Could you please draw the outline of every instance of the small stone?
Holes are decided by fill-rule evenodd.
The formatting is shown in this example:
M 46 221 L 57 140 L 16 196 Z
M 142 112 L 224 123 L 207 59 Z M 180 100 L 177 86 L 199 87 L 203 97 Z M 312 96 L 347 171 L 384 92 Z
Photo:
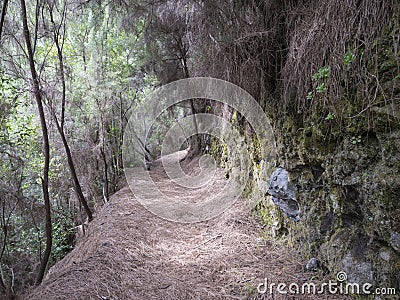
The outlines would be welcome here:
M 390 243 L 393 248 L 394 249 L 398 252 L 400 252 L 400 234 L 396 232 L 393 232 L 390 239 Z
M 381 258 L 386 261 L 389 261 L 391 257 L 390 253 L 387 251 L 383 251 L 379 253 L 380 258 Z
M 306 270 L 315 272 L 316 271 L 320 268 L 320 264 L 321 265 L 319 260 L 315 258 L 311 258 L 309 262 L 307 263 L 305 269 L 306 267 Z

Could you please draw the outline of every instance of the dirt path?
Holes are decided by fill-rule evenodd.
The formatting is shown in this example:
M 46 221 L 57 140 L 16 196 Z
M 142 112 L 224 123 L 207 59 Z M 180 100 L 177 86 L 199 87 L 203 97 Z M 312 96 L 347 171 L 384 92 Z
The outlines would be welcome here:
M 134 197 L 129 188 L 125 187 L 112 196 L 109 202 L 99 211 L 87 230 L 86 235 L 69 255 L 51 269 L 40 287 L 32 291 L 28 299 L 169 299 L 340 299 L 337 295 L 329 297 L 320 295 L 308 297 L 302 295 L 298 296 L 259 294 L 256 287 L 267 277 L 270 283 L 293 282 L 300 284 L 314 275 L 303 271 L 304 262 L 296 261 L 290 251 L 272 241 L 261 237 L 262 226 L 251 216 L 250 209 L 244 199 L 239 199 L 228 211 L 209 221 L 193 224 L 183 224 L 166 221 L 147 211 Z M 160 166 L 150 172 L 160 187 L 175 197 L 180 197 L 184 200 L 207 196 L 213 190 L 205 191 L 201 189 L 197 191 L 171 188 L 171 184 Z

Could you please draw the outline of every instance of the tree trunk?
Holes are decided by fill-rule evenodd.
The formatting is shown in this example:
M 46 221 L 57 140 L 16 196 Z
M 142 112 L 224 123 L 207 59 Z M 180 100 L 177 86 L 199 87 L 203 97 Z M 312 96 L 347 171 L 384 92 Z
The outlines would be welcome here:
M 63 58 L 62 49 L 59 42 L 59 28 L 56 30 L 53 14 L 53 8 L 49 6 L 50 19 L 53 25 L 53 36 L 57 51 L 60 73 L 62 90 L 61 109 L 61 118 L 60 123 L 58 120 L 52 107 L 51 109 L 56 125 L 58 131 L 61 137 L 65 151 L 67 156 L 67 160 L 70 171 L 71 176 L 73 180 L 74 188 L 79 201 L 81 202 L 88 217 L 89 222 L 93 220 L 93 215 L 83 194 L 82 190 L 76 171 L 71 152 L 69 145 L 64 132 L 65 114 L 66 91 L 65 76 Z M 65 11 L 65 5 L 64 7 L 64 13 Z
M 197 121 L 195 116 L 198 112 L 199 111 L 195 106 L 194 100 L 190 98 L 189 102 L 190 101 L 191 112 L 193 116 L 193 121 L 196 133 L 197 133 L 189 138 L 188 142 L 190 146 L 189 151 L 186 156 L 183 160 L 191 161 L 193 158 L 201 154 L 202 152 L 203 145 L 201 135 L 198 134 L 198 128 Z M 179 40 L 179 51 L 182 58 L 181 61 L 182 61 L 185 78 L 189 78 L 190 77 L 189 70 L 187 64 L 187 56 L 186 58 L 187 51 L 185 51 L 181 40 Z
M 0 41 L 1 39 L 2 34 L 5 18 L 7 9 L 8 1 L 9 0 L 5 0 L 3 4 L 2 11 L 1 10 L 0 26 Z
M 104 166 L 104 176 L 103 181 L 104 179 L 103 188 L 103 195 L 104 203 L 108 202 L 109 200 L 109 187 L 108 182 L 109 184 L 108 173 L 108 166 L 106 156 L 103 147 L 103 145 L 100 150 Z
M 190 137 L 188 141 L 189 145 L 190 145 L 189 150 L 184 160 L 190 161 L 191 160 L 202 153 L 202 148 L 203 148 L 201 135 L 198 134 L 198 127 L 195 115 L 197 114 L 197 111 L 195 107 L 194 100 L 190 98 L 190 102 L 191 112 L 193 116 L 193 121 L 196 133 L 196 134 Z
M 48 188 L 49 180 L 50 152 L 48 131 L 43 107 L 42 96 L 40 91 L 39 82 L 35 67 L 33 54 L 27 20 L 26 5 L 25 0 L 21 0 L 21 14 L 22 18 L 24 35 L 26 44 L 29 63 L 32 79 L 34 95 L 35 97 L 38 109 L 43 139 L 43 150 L 45 158 L 43 172 L 42 183 L 42 187 L 44 199 L 45 211 L 45 223 L 46 247 L 40 264 L 39 271 L 36 278 L 35 284 L 38 285 L 42 282 L 49 258 L 51 253 L 52 241 L 51 207 Z
M 2 201 L 3 206 L 2 209 L 2 222 L 1 222 L 3 231 L 3 235 L 2 248 L 0 254 L 0 262 L 1 264 L 2 260 L 4 253 L 6 249 L 6 245 L 8 236 L 8 226 L 5 214 L 6 204 L 5 206 L 5 201 L 6 200 Z M 4 281 L 3 276 L 0 276 L 0 288 L 3 292 L 3 293 L 6 297 L 7 298 L 11 298 L 12 292 L 6 284 L 5 279 Z
M 75 166 L 73 161 L 72 156 L 65 134 L 58 121 L 56 117 L 54 117 L 57 128 L 62 140 L 65 151 L 67 156 L 67 160 L 74 186 L 74 189 L 78 198 L 80 202 L 83 206 L 86 213 L 88 217 L 89 222 L 93 220 L 93 215 L 83 194 L 79 180 L 76 173 Z

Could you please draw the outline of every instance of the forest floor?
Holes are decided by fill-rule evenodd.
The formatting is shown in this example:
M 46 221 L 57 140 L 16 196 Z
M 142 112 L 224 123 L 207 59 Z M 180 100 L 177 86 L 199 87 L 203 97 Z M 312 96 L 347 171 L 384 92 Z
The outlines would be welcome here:
M 317 284 L 330 278 L 317 278 L 323 275 L 304 271 L 305 261 L 298 261 L 292 250 L 265 234 L 266 228 L 255 219 L 250 207 L 243 198 L 239 198 L 232 207 L 219 216 L 204 222 L 192 224 L 182 224 L 161 219 L 144 208 L 135 198 L 127 185 L 113 195 L 108 203 L 98 210 L 93 221 L 89 224 L 84 237 L 80 238 L 72 252 L 50 269 L 41 286 L 31 290 L 26 299 L 102 299 L 106 300 L 119 299 L 346 299 L 337 295 L 279 295 L 274 287 L 274 295 L 258 293 L 257 286 L 268 278 L 268 284 L 293 283 L 301 284 L 311 280 Z M 161 166 L 155 166 L 151 173 L 159 188 L 176 197 L 181 197 L 182 201 L 188 198 L 207 198 L 214 192 L 211 187 L 207 192 L 203 189 L 175 189 Z M 224 180 L 223 175 L 216 179 L 215 189 Z

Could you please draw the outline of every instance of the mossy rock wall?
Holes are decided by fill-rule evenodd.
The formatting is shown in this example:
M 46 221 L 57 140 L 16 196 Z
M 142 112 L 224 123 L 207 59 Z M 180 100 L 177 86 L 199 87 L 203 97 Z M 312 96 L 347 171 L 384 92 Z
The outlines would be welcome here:
M 288 170 L 298 190 L 297 197 L 302 210 L 301 223 L 287 222 L 288 229 L 295 238 L 295 244 L 305 258 L 315 257 L 321 260 L 333 275 L 344 270 L 348 275 L 349 281 L 362 284 L 368 282 L 377 287 L 395 287 L 399 292 L 400 282 L 400 150 L 400 84 L 396 83 L 399 77 L 399 53 L 395 54 L 396 44 L 394 40 L 400 31 L 398 25 L 391 23 L 382 39 L 376 41 L 378 52 L 374 65 L 376 77 L 381 79 L 374 87 L 382 90 L 376 95 L 386 100 L 376 102 L 366 109 L 350 105 L 346 98 L 337 100 L 338 106 L 349 107 L 344 114 L 331 119 L 318 116 L 318 112 L 313 112 L 306 117 L 288 116 L 277 122 L 275 127 L 278 141 L 281 145 L 282 152 L 280 164 Z M 355 103 L 362 103 L 366 99 L 358 99 L 363 94 L 356 88 L 353 93 Z M 341 123 L 334 121 L 341 118 Z
M 296 243 L 304 257 L 316 257 L 323 261 L 331 272 L 345 271 L 353 282 L 363 283 L 368 282 L 378 286 L 399 287 L 400 277 L 399 234 L 400 198 L 400 130 L 393 130 L 389 132 L 369 132 L 362 135 L 355 143 L 352 137 L 344 137 L 333 149 L 330 144 L 315 144 L 304 142 L 304 136 L 293 137 L 289 133 L 285 138 L 291 139 L 292 143 L 286 145 L 287 154 L 282 163 L 289 172 L 298 189 L 297 197 L 302 211 L 301 222 L 297 223 L 292 222 L 287 224 L 288 228 L 296 238 Z
M 305 262 L 312 257 L 319 259 L 334 277 L 339 271 L 346 271 L 350 282 L 363 284 L 368 282 L 377 287 L 395 287 L 399 292 L 400 284 L 400 81 L 400 59 L 395 37 L 399 35 L 399 24 L 391 22 L 385 37 L 377 42 L 377 59 L 368 66 L 381 79 L 370 87 L 378 89 L 375 101 L 367 107 L 362 107 L 366 102 L 360 89 L 356 86 L 338 99 L 329 99 L 328 103 L 337 102 L 337 106 L 342 108 L 342 114 L 327 116 L 327 111 L 319 110 L 297 111 L 293 107 L 271 116 L 280 155 L 274 165 L 283 167 L 289 172 L 292 182 L 297 186 L 297 200 L 301 208 L 300 222 L 296 222 L 283 215 L 272 202 L 266 191 L 268 176 L 264 162 L 257 159 L 258 144 L 244 135 L 235 153 L 219 155 L 220 160 L 227 170 L 227 174 L 237 163 L 236 158 L 245 147 L 250 153 L 250 178 L 244 190 L 244 194 L 251 202 L 263 222 L 267 224 L 265 231 L 275 237 L 290 236 L 291 245 L 298 249 Z M 351 75 L 346 72 L 344 80 Z

